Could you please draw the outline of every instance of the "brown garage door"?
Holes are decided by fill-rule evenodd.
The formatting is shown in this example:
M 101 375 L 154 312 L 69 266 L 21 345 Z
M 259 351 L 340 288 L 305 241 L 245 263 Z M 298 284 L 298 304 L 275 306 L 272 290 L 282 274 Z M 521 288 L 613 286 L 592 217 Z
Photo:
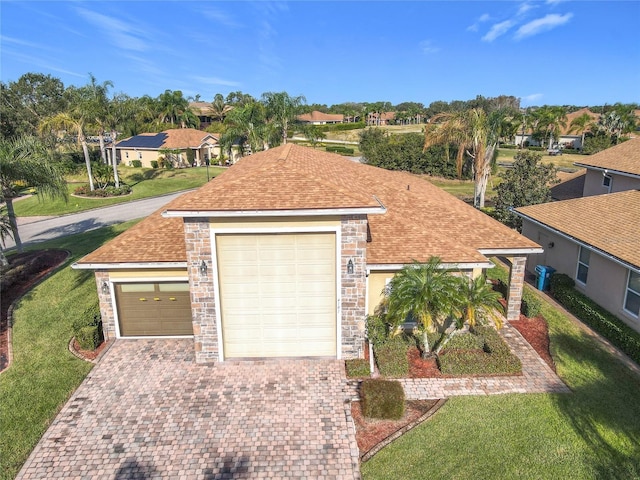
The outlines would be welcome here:
M 163 282 L 161 283 L 122 283 L 116 284 L 116 298 L 120 331 L 120 336 L 159 336 L 192 335 L 193 333 L 189 287 L 188 282 Z

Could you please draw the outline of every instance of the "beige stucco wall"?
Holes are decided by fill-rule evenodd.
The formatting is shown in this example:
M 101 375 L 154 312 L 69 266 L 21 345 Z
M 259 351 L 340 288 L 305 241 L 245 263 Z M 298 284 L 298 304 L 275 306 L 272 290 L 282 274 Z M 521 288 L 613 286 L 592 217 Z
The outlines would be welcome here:
M 174 278 L 181 278 L 185 280 L 188 280 L 187 268 L 183 269 L 169 269 L 165 270 L 153 269 L 137 269 L 125 270 L 109 271 L 109 281 L 116 281 L 133 278 L 148 279 L 151 281 L 155 279 Z
M 619 175 L 613 173 L 609 173 L 612 179 L 611 191 L 606 187 L 602 185 L 603 177 L 603 173 L 600 171 L 588 169 L 586 174 L 583 192 L 583 196 L 590 196 L 631 190 L 640 189 L 640 179 L 636 178 Z
M 120 161 L 125 165 L 131 165 L 134 160 L 141 160 L 142 167 L 151 168 L 151 161 L 157 161 L 159 157 L 166 157 L 167 155 L 156 150 L 129 149 L 119 148 Z M 219 146 L 215 145 L 210 147 L 206 146 L 194 150 L 194 162 L 198 165 L 205 165 L 205 161 L 206 155 L 210 152 L 211 164 L 217 164 L 217 159 L 213 159 L 214 156 L 219 156 L 220 152 Z M 186 149 L 183 149 L 180 154 L 173 154 L 174 160 L 174 164 L 180 160 L 185 167 L 187 164 L 187 156 Z
M 371 272 L 368 277 L 367 306 L 367 315 L 373 315 L 377 306 L 379 305 L 383 298 L 383 291 L 388 281 L 393 277 L 396 272 L 390 271 L 384 272 Z
M 576 282 L 576 288 L 600 305 L 634 328 L 640 331 L 640 320 L 625 312 L 623 308 L 628 275 L 628 269 L 598 253 L 591 251 L 586 286 Z M 523 224 L 523 235 L 535 241 L 539 241 L 539 234 L 547 235 L 548 241 L 554 243 L 553 248 L 548 248 L 548 244 L 541 245 L 545 248 L 545 254 L 535 255 L 530 255 L 527 264 L 527 270 L 534 273 L 536 264 L 542 264 L 552 266 L 557 272 L 566 274 L 575 280 L 576 276 L 579 246 L 574 242 L 551 232 L 524 219 Z
M 210 222 L 210 226 L 215 229 L 224 228 L 250 229 L 263 228 L 289 228 L 338 227 L 340 224 L 340 217 L 321 217 L 309 216 L 307 217 L 258 217 L 236 218 L 219 218 Z

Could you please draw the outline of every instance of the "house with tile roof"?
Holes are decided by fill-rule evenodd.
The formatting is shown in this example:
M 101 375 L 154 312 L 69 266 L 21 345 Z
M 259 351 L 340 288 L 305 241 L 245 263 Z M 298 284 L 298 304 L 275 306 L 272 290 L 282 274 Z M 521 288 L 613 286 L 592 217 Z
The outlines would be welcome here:
M 151 161 L 157 161 L 161 157 L 173 163 L 175 167 L 197 166 L 206 165 L 206 161 L 212 161 L 220 155 L 220 148 L 218 144 L 218 136 L 200 130 L 189 128 L 182 129 L 171 129 L 158 133 L 143 133 L 117 142 L 116 148 L 119 161 L 131 166 L 134 160 L 139 160 L 143 167 L 152 167 Z
M 588 115 L 592 118 L 592 122 L 595 123 L 599 120 L 600 114 L 595 113 L 587 108 L 583 108 L 567 114 L 566 119 L 565 126 L 561 128 L 560 135 L 558 139 L 553 142 L 564 147 L 570 147 L 578 150 L 582 149 L 582 132 L 572 131 L 571 124 L 572 121 L 584 114 Z M 540 146 L 540 142 L 533 138 L 533 131 L 529 130 L 523 134 L 522 131 L 518 132 L 515 136 L 514 143 L 516 145 L 522 145 L 526 142 L 532 146 Z
M 318 111 L 311 111 L 313 112 L 302 114 L 297 116 L 297 120 L 303 123 L 314 125 L 335 124 L 340 123 L 344 123 L 344 115 L 340 114 L 329 114 Z
M 558 272 L 566 274 L 575 279 L 576 288 L 640 332 L 640 190 L 635 189 L 610 194 L 596 195 L 518 208 L 516 211 L 523 221 L 523 235 L 544 247 L 544 252 L 530 256 L 527 266 L 528 271 L 533 272 L 536 265 L 549 265 Z
M 106 338 L 192 336 L 198 363 L 231 359 L 265 357 L 311 357 L 362 358 L 366 315 L 372 313 L 381 300 L 386 283 L 406 264 L 426 261 L 438 255 L 445 266 L 476 277 L 492 265 L 488 257 L 500 254 L 511 261 L 507 319 L 518 319 L 527 255 L 543 252 L 537 243 L 524 237 L 417 176 L 353 162 L 340 155 L 288 144 L 246 157 L 197 191 L 186 193 L 74 264 L 74 268 L 94 270 Z
M 584 180 L 583 196 L 599 195 L 607 193 L 612 193 L 635 189 L 640 189 L 640 137 L 636 137 L 590 156 L 585 157 L 582 161 L 573 163 L 579 167 L 586 168 L 586 174 Z

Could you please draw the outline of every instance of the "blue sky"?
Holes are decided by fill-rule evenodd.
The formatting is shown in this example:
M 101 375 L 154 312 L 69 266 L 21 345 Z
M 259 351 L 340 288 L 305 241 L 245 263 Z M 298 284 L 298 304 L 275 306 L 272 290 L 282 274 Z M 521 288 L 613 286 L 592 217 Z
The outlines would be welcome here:
M 201 1 L 1 1 L 1 78 L 4 82 L 16 80 L 26 72 L 40 72 L 59 77 L 66 85 L 84 85 L 90 71 L 99 81 L 112 80 L 115 92 L 156 96 L 166 89 L 181 90 L 188 96 L 201 95 L 202 100 L 210 101 L 215 94 L 240 90 L 257 97 L 267 91 L 286 91 L 292 95 L 304 95 L 309 103 L 326 103 L 389 101 L 393 103 L 466 100 L 481 96 L 513 95 L 522 99 L 522 106 L 550 104 L 595 105 L 640 102 L 640 45 L 638 34 L 640 1 L 435 1 L 357 1 L 223 2 Z

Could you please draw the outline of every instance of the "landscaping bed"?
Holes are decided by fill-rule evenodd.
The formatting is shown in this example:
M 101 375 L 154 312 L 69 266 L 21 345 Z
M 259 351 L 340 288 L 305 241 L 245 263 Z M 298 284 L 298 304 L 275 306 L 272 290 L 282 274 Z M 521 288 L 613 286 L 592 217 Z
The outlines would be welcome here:
M 12 304 L 67 259 L 69 254 L 66 250 L 48 249 L 49 250 L 31 251 L 18 254 L 8 257 L 9 266 L 2 269 L 1 293 L 2 297 L 0 304 L 0 372 L 8 366 L 9 337 L 8 332 L 8 312 Z

